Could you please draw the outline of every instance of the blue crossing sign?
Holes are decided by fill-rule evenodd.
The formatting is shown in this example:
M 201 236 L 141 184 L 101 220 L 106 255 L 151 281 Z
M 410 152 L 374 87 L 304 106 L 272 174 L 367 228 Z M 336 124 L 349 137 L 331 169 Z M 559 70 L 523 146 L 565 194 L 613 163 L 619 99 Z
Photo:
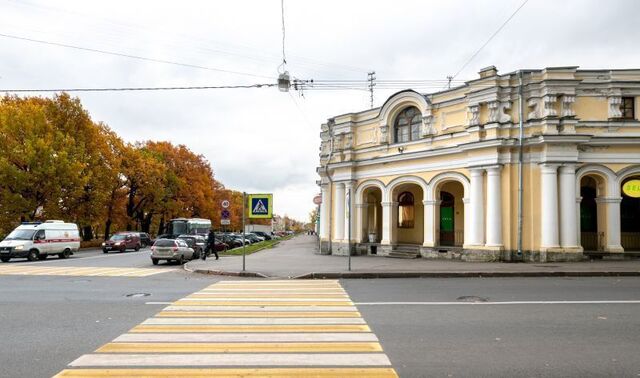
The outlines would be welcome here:
M 257 218 L 268 219 L 272 218 L 272 194 L 248 194 L 249 218 Z

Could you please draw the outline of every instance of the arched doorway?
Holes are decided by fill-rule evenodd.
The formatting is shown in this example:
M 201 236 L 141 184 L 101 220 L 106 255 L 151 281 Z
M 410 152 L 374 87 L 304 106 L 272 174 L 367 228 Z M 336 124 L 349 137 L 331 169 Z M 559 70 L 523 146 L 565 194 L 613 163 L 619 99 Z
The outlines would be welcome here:
M 581 245 L 585 251 L 604 251 L 604 232 L 603 221 L 604 211 L 599 211 L 598 197 L 602 197 L 602 192 L 604 185 L 604 180 L 598 176 L 592 175 L 586 175 L 580 179 L 580 194 L 581 198 L 580 207 L 580 239 Z
M 620 207 L 621 229 L 621 244 L 625 251 L 640 251 L 640 198 L 636 197 L 636 194 L 639 190 L 637 182 L 632 180 L 640 180 L 640 176 L 632 176 L 626 178 L 622 181 L 621 190 L 622 201 Z M 634 188 L 625 188 L 625 186 L 634 186 Z
M 436 236 L 437 240 L 436 245 L 450 247 L 462 247 L 464 242 L 464 204 L 463 200 L 464 192 L 464 188 L 462 184 L 456 181 L 449 181 L 442 184 L 437 188 L 436 197 L 439 204 L 437 207 L 435 223 L 436 227 Z
M 391 193 L 394 204 L 395 221 L 394 224 L 395 233 L 394 244 L 399 244 L 422 245 L 424 240 L 424 219 L 423 192 L 422 188 L 418 184 L 412 183 L 403 183 L 395 187 Z
M 377 187 L 371 187 L 364 190 L 362 196 L 362 229 L 361 242 L 370 243 L 379 243 L 382 236 L 382 191 Z

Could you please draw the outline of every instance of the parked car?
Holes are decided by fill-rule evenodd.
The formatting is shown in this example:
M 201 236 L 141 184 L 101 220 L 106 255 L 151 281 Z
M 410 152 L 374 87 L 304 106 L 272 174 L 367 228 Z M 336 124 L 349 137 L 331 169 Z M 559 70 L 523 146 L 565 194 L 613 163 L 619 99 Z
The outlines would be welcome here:
M 132 249 L 136 251 L 139 251 L 141 247 L 141 240 L 137 232 L 118 232 L 110 237 L 110 239 L 102 243 L 102 247 L 103 253 L 107 253 L 110 251 L 117 251 L 124 252 L 128 249 Z
M 139 231 L 138 235 L 140 239 L 141 245 L 143 247 L 151 246 L 152 245 L 154 241 L 153 241 L 148 233 L 140 232 Z
M 193 259 L 201 258 L 200 257 L 203 252 L 206 246 L 206 240 L 203 236 L 199 235 L 179 235 L 178 239 L 184 240 L 190 248 L 194 249 L 194 254 Z
M 256 243 L 264 240 L 254 234 L 248 233 L 249 234 L 245 234 L 245 238 L 250 240 L 252 244 L 253 243 Z
M 228 249 L 229 249 L 229 245 L 226 243 L 225 243 L 220 239 L 216 238 L 214 244 L 216 252 L 217 251 L 224 251 Z
M 221 241 L 228 245 L 229 249 L 231 249 L 239 247 L 243 245 L 242 240 L 239 239 L 231 235 L 227 234 L 222 234 L 220 237 Z
M 266 232 L 260 231 L 253 231 L 253 233 L 259 236 L 264 238 L 266 240 L 272 240 L 272 236 Z
M 194 249 L 189 247 L 185 240 L 177 239 L 158 239 L 151 248 L 151 259 L 153 264 L 156 265 L 162 260 L 166 260 L 167 262 L 174 261 L 180 264 L 184 264 L 185 262 L 194 258 Z
M 37 222 L 23 223 L 11 232 L 0 244 L 0 260 L 7 263 L 11 258 L 20 257 L 25 257 L 31 261 L 46 259 L 48 255 L 54 254 L 61 258 L 67 258 L 79 249 L 80 245 L 80 240 L 78 228 L 76 224 L 55 220 L 51 220 L 44 222 Z
M 235 240 L 237 240 L 239 244 L 239 246 L 242 246 L 243 240 L 242 234 L 235 234 L 231 233 L 233 234 L 228 234 L 235 238 Z M 248 245 L 252 244 L 252 241 L 249 239 L 245 237 L 244 240 L 244 245 Z

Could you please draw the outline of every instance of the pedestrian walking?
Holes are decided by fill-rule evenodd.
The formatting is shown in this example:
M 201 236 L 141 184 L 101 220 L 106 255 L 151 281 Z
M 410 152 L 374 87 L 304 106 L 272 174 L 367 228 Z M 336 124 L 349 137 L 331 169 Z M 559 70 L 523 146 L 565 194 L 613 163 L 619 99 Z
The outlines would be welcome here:
M 207 249 L 208 251 L 212 251 L 215 255 L 217 261 L 219 258 L 215 245 L 215 234 L 213 229 L 210 229 L 207 240 Z M 205 255 L 207 254 L 206 252 Z

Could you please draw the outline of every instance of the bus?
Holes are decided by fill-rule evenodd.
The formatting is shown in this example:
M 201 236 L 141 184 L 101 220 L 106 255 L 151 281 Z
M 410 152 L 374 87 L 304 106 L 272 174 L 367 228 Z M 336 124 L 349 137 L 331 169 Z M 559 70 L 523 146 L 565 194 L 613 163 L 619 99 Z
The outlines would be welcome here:
M 166 228 L 166 234 L 162 236 L 165 237 L 174 238 L 180 235 L 189 234 L 207 235 L 211 227 L 211 220 L 207 219 L 197 218 L 176 218 L 169 221 Z

